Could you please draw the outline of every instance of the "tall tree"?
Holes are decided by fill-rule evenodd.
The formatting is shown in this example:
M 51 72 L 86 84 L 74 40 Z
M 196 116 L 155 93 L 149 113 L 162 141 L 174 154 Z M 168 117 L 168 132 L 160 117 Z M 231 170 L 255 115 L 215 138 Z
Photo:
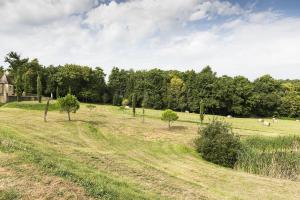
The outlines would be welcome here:
M 19 102 L 21 101 L 22 91 L 23 91 L 22 88 L 21 76 L 19 70 L 18 70 L 16 74 L 15 87 L 16 87 L 17 101 Z
M 41 78 L 39 74 L 37 77 L 37 96 L 39 103 L 41 103 L 42 95 L 42 87 Z
M 25 94 L 27 95 L 31 94 L 32 90 L 30 78 L 28 74 L 29 73 L 25 73 L 23 76 L 24 90 Z

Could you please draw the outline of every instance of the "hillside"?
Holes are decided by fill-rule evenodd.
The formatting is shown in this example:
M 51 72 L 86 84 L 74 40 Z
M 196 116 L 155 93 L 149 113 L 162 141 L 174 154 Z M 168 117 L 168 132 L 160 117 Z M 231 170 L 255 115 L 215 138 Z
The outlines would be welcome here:
M 83 103 L 78 113 L 72 116 L 73 121 L 68 122 L 66 114 L 59 113 L 55 108 L 49 112 L 47 124 L 43 122 L 43 110 L 38 110 L 14 108 L 16 106 L 8 106 L 0 107 L 0 198 L 45 199 L 168 199 L 258 199 L 300 199 L 300 180 L 292 181 L 258 176 L 221 167 L 204 161 L 193 149 L 193 141 L 197 134 L 197 121 L 199 116 L 195 114 L 180 113 L 180 121 L 175 123 L 171 130 L 168 130 L 167 125 L 159 119 L 160 111 L 147 110 L 145 124 L 140 117 L 133 118 L 128 111 L 121 111 L 117 107 L 107 106 L 98 106 L 91 113 Z M 264 127 L 254 119 L 242 119 L 234 118 L 230 119 L 218 117 L 232 123 L 235 132 L 241 134 L 243 138 L 249 135 L 261 135 L 270 136 L 294 134 L 300 135 L 299 122 L 282 120 L 270 127 Z M 206 122 L 213 117 L 208 116 Z

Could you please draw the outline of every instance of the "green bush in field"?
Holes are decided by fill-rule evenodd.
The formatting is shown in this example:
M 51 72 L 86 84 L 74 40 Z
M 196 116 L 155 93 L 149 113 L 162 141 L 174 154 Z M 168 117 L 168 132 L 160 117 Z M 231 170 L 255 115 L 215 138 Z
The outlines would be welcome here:
M 128 106 L 129 102 L 129 100 L 125 98 L 125 99 L 122 100 L 122 106 L 124 107 Z
M 227 123 L 215 120 L 213 120 L 208 126 L 201 130 L 199 129 L 200 137 L 196 139 L 196 144 L 197 150 L 202 156 L 205 160 L 221 165 L 225 167 L 229 167 L 233 168 L 238 158 L 239 153 L 242 147 L 239 137 L 233 134 L 230 127 Z
M 67 96 L 58 99 L 58 103 L 60 106 L 60 111 L 63 112 L 67 112 L 68 116 L 68 120 L 71 121 L 70 115 L 71 111 L 72 113 L 76 113 L 76 111 L 80 108 L 80 104 L 76 97 L 76 96 L 69 94 L 65 95 Z
M 85 106 L 89 109 L 90 112 L 96 108 L 96 106 L 91 104 L 89 104 Z
M 177 113 L 170 109 L 165 110 L 162 114 L 162 117 L 160 118 L 164 121 L 168 121 L 168 124 L 169 130 L 171 126 L 171 122 L 175 121 L 179 118 L 178 117 Z

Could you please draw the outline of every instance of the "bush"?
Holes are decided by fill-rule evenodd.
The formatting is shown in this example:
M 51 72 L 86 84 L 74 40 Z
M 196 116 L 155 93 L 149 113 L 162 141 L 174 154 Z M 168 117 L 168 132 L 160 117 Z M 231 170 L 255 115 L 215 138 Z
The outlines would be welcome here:
M 221 165 L 225 167 L 229 167 L 233 168 L 238 158 L 239 153 L 242 147 L 239 137 L 233 134 L 230 127 L 227 123 L 215 120 L 203 129 L 199 129 L 200 137 L 196 139 L 196 144 L 197 150 L 202 156 L 205 160 Z
M 177 113 L 170 109 L 165 110 L 162 114 L 161 120 L 162 119 L 164 121 L 168 121 L 168 126 L 169 128 L 171 127 L 170 123 L 171 125 L 171 122 L 175 121 L 179 118 L 178 117 Z
M 90 112 L 96 108 L 96 106 L 91 104 L 89 104 L 85 106 L 89 109 Z
M 127 99 L 123 99 L 122 102 L 122 106 L 124 107 L 128 106 L 129 102 L 129 100 Z

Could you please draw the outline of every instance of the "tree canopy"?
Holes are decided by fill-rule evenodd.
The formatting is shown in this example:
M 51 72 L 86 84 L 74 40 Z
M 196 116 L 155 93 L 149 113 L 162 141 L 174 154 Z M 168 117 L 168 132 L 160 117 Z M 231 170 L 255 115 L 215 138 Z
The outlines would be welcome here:
M 60 96 L 66 96 L 70 87 L 72 94 L 77 97 L 79 101 L 103 103 L 109 103 L 120 106 L 123 99 L 128 99 L 132 105 L 132 95 L 135 94 L 135 103 L 137 107 L 144 107 L 156 109 L 171 109 L 177 111 L 181 111 L 200 112 L 200 100 L 205 106 L 205 114 L 211 114 L 228 115 L 244 117 L 253 116 L 271 117 L 275 116 L 300 117 L 299 98 L 300 100 L 300 80 L 277 80 L 269 75 L 262 76 L 253 81 L 241 76 L 232 77 L 228 76 L 219 76 L 208 66 L 204 67 L 201 71 L 197 72 L 193 70 L 182 72 L 175 70 L 164 71 L 156 68 L 149 70 L 127 70 L 114 67 L 111 71 L 107 80 L 102 68 L 70 64 L 55 66 L 51 65 L 47 67 L 41 65 L 37 59 L 23 58 L 15 52 L 10 52 L 5 58 L 5 62 L 9 65 L 6 69 L 14 83 L 18 94 L 27 93 L 37 94 L 37 78 L 40 74 L 42 95 L 49 96 L 54 93 L 56 98 Z M 4 73 L 4 68 L 0 68 L 0 73 Z

